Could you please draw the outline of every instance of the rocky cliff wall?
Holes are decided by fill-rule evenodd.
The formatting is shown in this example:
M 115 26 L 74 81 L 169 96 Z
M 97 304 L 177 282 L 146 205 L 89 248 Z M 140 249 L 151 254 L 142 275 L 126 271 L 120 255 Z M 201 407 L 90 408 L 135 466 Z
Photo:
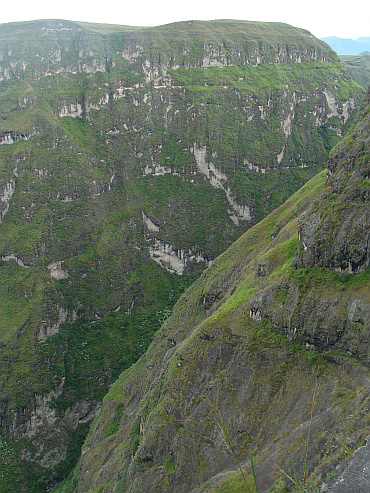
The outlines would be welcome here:
M 326 193 L 315 208 L 307 211 L 300 224 L 299 230 L 301 251 L 296 260 L 298 266 L 311 267 L 315 265 L 330 267 L 340 272 L 355 272 L 362 271 L 369 266 L 370 246 L 369 186 L 368 188 L 370 174 L 369 161 L 370 146 L 369 131 L 370 121 L 369 110 L 370 100 L 367 96 L 361 115 L 361 120 L 343 142 L 332 150 L 328 166 L 328 172 Z
M 87 73 L 106 72 L 113 68 L 126 69 L 130 65 L 139 72 L 144 73 L 148 82 L 165 84 L 169 82 L 168 70 L 181 68 L 212 67 L 227 67 L 239 65 L 280 64 L 289 62 L 306 63 L 312 60 L 324 62 L 333 61 L 336 57 L 333 51 L 306 31 L 278 23 L 218 22 L 208 22 L 192 21 L 154 28 L 128 28 L 116 26 L 107 26 L 105 36 L 99 32 L 98 26 L 61 20 L 50 20 L 30 23 L 2 25 L 1 31 L 2 47 L 0 53 L 0 80 L 7 80 L 15 78 L 51 76 L 60 73 Z M 29 34 L 33 35 L 30 43 Z
M 333 52 L 307 32 L 284 25 L 229 22 L 184 23 L 144 30 L 69 23 L 61 20 L 2 26 L 0 31 L 3 74 L 0 96 L 0 257 L 2 282 L 0 286 L 1 400 L 1 434 L 16 458 L 14 469 L 4 471 L 5 491 L 36 488 L 65 476 L 72 466 L 87 429 L 111 383 L 143 353 L 184 288 L 232 242 L 282 202 L 325 165 L 329 149 L 346 132 L 364 91 L 349 78 Z M 204 306 L 209 307 L 221 297 L 222 289 L 204 295 Z
M 303 471 L 307 449 L 306 476 L 309 487 L 326 488 L 343 469 L 349 458 L 348 450 L 360 447 L 368 435 L 369 383 L 368 379 L 370 314 L 369 267 L 345 272 L 326 267 L 326 259 L 332 255 L 333 248 L 308 268 L 298 268 L 296 254 L 302 243 L 302 226 L 309 211 L 328 216 L 340 201 L 352 209 L 369 210 L 368 203 L 358 199 L 358 194 L 346 195 L 348 187 L 333 191 L 333 183 L 352 183 L 356 190 L 366 170 L 369 153 L 354 155 L 352 149 L 363 149 L 369 139 L 368 108 L 365 104 L 353 134 L 332 152 L 328 173 L 322 173 L 309 182 L 283 205 L 241 237 L 204 272 L 199 280 L 182 296 L 145 355 L 131 368 L 122 374 L 105 398 L 101 411 L 92 426 L 73 476 L 59 491 L 126 491 L 214 492 L 242 481 L 238 466 L 251 475 L 249 448 L 254 456 L 258 491 L 288 491 L 284 470 L 291 474 L 292 460 L 298 475 Z M 344 215 L 336 228 L 340 229 L 347 219 Z M 350 168 L 343 176 L 343 162 Z M 337 241 L 329 230 L 330 241 Z M 335 200 L 326 201 L 333 192 Z

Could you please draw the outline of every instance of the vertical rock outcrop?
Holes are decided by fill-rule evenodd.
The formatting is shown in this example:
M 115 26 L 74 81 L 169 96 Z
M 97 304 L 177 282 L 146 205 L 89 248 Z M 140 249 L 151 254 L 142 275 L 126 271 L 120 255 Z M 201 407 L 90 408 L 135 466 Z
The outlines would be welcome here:
M 299 236 L 301 251 L 295 259 L 295 267 L 311 267 L 315 265 L 329 267 L 341 272 L 349 273 L 362 271 L 369 266 L 370 258 L 370 166 L 369 162 L 370 148 L 370 96 L 368 91 L 363 107 L 358 117 L 358 122 L 352 132 L 339 144 L 332 150 L 328 164 L 328 172 L 326 188 L 319 202 L 305 212 L 299 226 Z

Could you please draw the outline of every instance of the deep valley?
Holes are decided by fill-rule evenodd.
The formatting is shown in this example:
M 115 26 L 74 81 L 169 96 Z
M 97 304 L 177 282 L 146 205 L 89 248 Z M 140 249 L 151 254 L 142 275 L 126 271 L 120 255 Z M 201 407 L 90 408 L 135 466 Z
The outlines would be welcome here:
M 255 458 L 259 493 L 291 491 L 281 470 L 291 469 L 292 453 L 300 471 L 304 463 L 304 437 L 312 423 L 312 443 L 309 449 L 307 476 L 312 485 L 334 481 L 350 458 L 334 436 L 354 450 L 370 435 L 368 416 L 369 396 L 369 98 L 329 47 L 306 31 L 285 24 L 232 21 L 188 22 L 145 28 L 48 20 L 0 25 L 0 492 L 42 492 L 55 486 L 55 492 L 232 492 L 226 481 L 242 484 L 241 470 L 250 478 L 249 449 Z M 313 395 L 317 396 L 313 421 L 309 419 Z

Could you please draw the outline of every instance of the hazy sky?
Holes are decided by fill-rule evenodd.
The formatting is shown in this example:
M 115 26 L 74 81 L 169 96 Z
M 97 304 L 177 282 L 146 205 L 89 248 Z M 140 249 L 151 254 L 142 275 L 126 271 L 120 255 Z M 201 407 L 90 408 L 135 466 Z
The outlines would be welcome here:
M 284 22 L 310 31 L 317 37 L 335 36 L 356 39 L 363 36 L 370 36 L 370 10 L 368 0 L 352 0 L 344 5 L 337 0 L 308 0 L 304 2 L 296 0 L 225 0 L 221 1 L 215 0 L 129 0 L 90 1 L 80 0 L 18 0 L 14 2 L 6 2 L 0 13 L 0 23 L 51 18 L 126 25 L 147 26 L 160 25 L 182 20 L 236 19 L 241 20 Z

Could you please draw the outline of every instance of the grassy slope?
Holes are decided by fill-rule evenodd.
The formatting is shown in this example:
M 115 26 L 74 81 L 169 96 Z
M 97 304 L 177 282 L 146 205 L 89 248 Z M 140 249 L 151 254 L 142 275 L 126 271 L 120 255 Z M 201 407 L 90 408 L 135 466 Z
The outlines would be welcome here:
M 370 81 L 370 54 L 363 54 L 361 55 L 345 55 L 339 56 L 342 62 L 352 77 L 355 81 L 366 89 L 369 87 Z
M 262 483 L 271 485 L 274 460 L 282 467 L 289 469 L 289 458 L 285 448 L 293 449 L 296 467 L 301 467 L 303 450 L 300 423 L 307 429 L 307 413 L 302 415 L 295 407 L 309 409 L 313 382 L 312 373 L 316 374 L 321 389 L 317 404 L 318 409 L 309 459 L 317 465 L 315 471 L 310 468 L 311 480 L 315 485 L 344 458 L 341 447 L 322 432 L 322 427 L 327 427 L 340 438 L 354 434 L 359 444 L 369 431 L 368 424 L 359 410 L 366 407 L 366 370 L 337 353 L 335 357 L 324 357 L 291 343 L 273 331 L 272 321 L 250 322 L 248 315 L 251 296 L 268 282 L 281 287 L 275 289 L 276 303 L 284 305 L 287 297 L 284 283 L 297 284 L 303 300 L 308 289 L 321 299 L 330 298 L 332 289 L 350 297 L 368 299 L 368 270 L 351 278 L 334 274 L 324 269 L 294 271 L 290 266 L 298 244 L 297 227 L 300 214 L 323 190 L 325 175 L 324 171 L 312 180 L 283 205 L 257 225 L 252 228 L 227 250 L 181 298 L 170 317 L 156 336 L 146 355 L 115 383 L 105 398 L 102 412 L 92 427 L 81 463 L 76 470 L 74 479 L 64 485 L 60 491 L 75 491 L 74 480 L 78 481 L 78 491 L 95 491 L 103 486 L 107 492 L 118 486 L 125 492 L 128 484 L 120 470 L 128 470 L 136 492 L 149 487 L 158 492 L 166 485 L 173 491 L 186 491 L 222 470 L 236 467 L 212 414 L 216 408 L 222 415 L 241 462 L 247 461 L 248 453 L 237 432 L 243 425 L 252 435 Z M 273 270 L 268 278 L 256 276 L 256 267 L 267 258 L 273 262 Z M 278 459 L 275 451 L 269 460 L 270 436 L 279 442 Z M 138 416 L 144 417 L 145 429 L 143 436 L 138 433 Z M 185 451 L 187 439 L 199 456 L 194 458 Z M 172 470 L 161 469 L 170 456 L 176 465 Z M 207 313 L 203 307 L 207 299 L 213 299 L 214 305 Z M 116 416 L 117 423 L 111 434 L 109 430 L 111 416 Z M 153 461 L 144 467 L 140 465 L 149 453 Z M 169 340 L 175 340 L 177 350 L 170 351 Z M 218 445 L 212 445 L 213 457 L 206 449 L 215 439 Z M 203 460 L 202 473 L 194 474 L 199 465 Z M 248 378 L 256 395 L 248 391 Z M 361 393 L 361 404 L 356 396 L 355 387 Z M 279 231 L 277 237 L 271 241 L 273 230 Z M 319 459 L 323 446 L 328 451 Z M 347 420 L 348 415 L 354 413 L 354 420 Z M 216 397 L 212 385 L 220 390 Z M 101 469 L 106 479 L 102 480 Z
M 227 214 L 228 205 L 223 192 L 214 189 L 199 175 L 194 177 L 194 184 L 176 175 L 142 177 L 140 170 L 154 148 L 161 144 L 163 149 L 155 155 L 155 161 L 187 176 L 196 169 L 194 157 L 189 151 L 194 142 L 207 145 L 209 157 L 213 151 L 219 156 L 217 166 L 229 175 L 229 182 L 237 200 L 250 206 L 256 221 L 272 210 L 323 166 L 330 146 L 338 139 L 329 122 L 320 132 L 302 132 L 298 126 L 287 143 L 285 160 L 293 169 L 278 169 L 275 161 L 285 139 L 271 128 L 280 128 L 280 119 L 290 107 L 288 102 L 273 107 L 270 127 L 261 120 L 248 122 L 243 107 L 250 104 L 258 115 L 258 104 L 279 99 L 287 84 L 305 99 L 316 87 L 326 85 L 335 91 L 339 104 L 351 95 L 361 94 L 334 58 L 331 63 L 291 64 L 279 67 L 265 65 L 254 68 L 248 66 L 204 69 L 194 68 L 172 70 L 173 88 L 138 87 L 134 94 L 142 105 L 138 107 L 120 100 L 90 114 L 93 126 L 82 119 L 60 118 L 55 115 L 61 102 L 91 101 L 97 103 L 108 87 L 111 94 L 120 84 L 130 87 L 145 80 L 136 65 L 122 72 L 125 62 L 108 73 L 54 75 L 39 79 L 2 81 L 0 131 L 36 135 L 0 149 L 0 167 L 3 184 L 15 179 L 16 187 L 9 210 L 1 226 L 1 255 L 16 254 L 29 269 L 18 266 L 12 261 L 1 263 L 2 274 L 0 331 L 4 363 L 1 386 L 2 412 L 9 417 L 9 409 L 28 409 L 17 414 L 23 427 L 35 393 L 46 395 L 65 378 L 65 385 L 61 395 L 50 403 L 60 419 L 67 408 L 82 399 L 90 400 L 92 407 L 100 400 L 111 382 L 143 353 L 179 295 L 201 269 L 200 264 L 183 279 L 171 275 L 149 260 L 144 239 L 141 214 L 143 210 L 161 225 L 160 238 L 178 248 L 194 248 L 212 259 L 240 235 L 246 226 L 234 227 Z M 225 43 L 245 40 L 244 29 L 248 27 L 253 46 L 269 32 L 274 48 L 283 41 L 301 46 L 308 40 L 305 33 L 285 26 L 229 22 L 183 23 L 140 31 L 140 39 L 168 47 L 175 30 L 177 42 L 189 42 L 194 36 L 211 43 L 218 43 L 220 32 Z M 23 487 L 36 492 L 53 477 L 62 478 L 79 453 L 77 449 L 70 452 L 66 463 L 53 471 L 22 462 Z M 5 44 L 18 43 L 19 35 L 23 36 L 31 53 L 49 46 L 45 38 L 30 40 L 31 35 L 45 24 L 41 22 L 2 26 L 1 35 Z M 52 326 L 60 320 L 59 306 L 68 311 L 68 319 L 60 328 L 59 334 L 41 343 L 35 342 L 41 325 Z M 264 177 L 239 169 L 247 152 L 254 164 L 277 167 Z M 61 259 L 70 277 L 62 282 L 51 279 L 46 265 Z M 302 103 L 297 119 L 312 119 L 313 103 Z M 85 426 L 71 434 L 69 439 L 81 443 L 87 430 Z M 173 105 L 170 124 L 164 129 L 164 116 L 170 101 Z M 94 37 L 94 48 L 101 54 L 105 48 L 102 38 Z M 23 439 L 14 446 L 18 453 L 29 446 L 29 440 Z M 148 92 L 152 99 L 154 111 L 141 103 Z M 113 36 L 109 42 L 122 46 L 127 32 L 123 37 Z M 122 133 L 111 137 L 105 135 L 116 124 Z M 34 455 L 44 441 L 42 437 L 32 445 Z M 195 60 L 204 52 L 196 47 L 190 58 Z M 177 45 L 165 53 L 169 58 L 180 50 Z M 193 105 L 191 116 L 182 120 L 174 114 L 186 115 Z M 118 179 L 107 193 L 113 173 Z M 74 53 L 68 52 L 68 63 L 74 62 Z M 17 481 L 19 470 L 13 468 L 12 477 Z M 270 143 L 268 153 L 260 140 Z M 317 40 L 311 39 L 313 48 L 320 47 Z M 85 31 L 80 38 L 90 38 L 91 33 Z M 129 123 L 129 131 L 123 132 L 123 123 Z M 29 98 L 24 108 L 18 101 Z M 140 150 L 145 154 L 142 160 L 136 156 Z M 300 168 L 301 162 L 308 162 L 310 167 Z M 131 314 L 127 314 L 134 299 L 135 304 Z M 72 323 L 74 311 L 80 319 Z M 129 33 L 136 40 L 137 31 Z M 74 201 L 63 201 L 68 196 Z M 141 132 L 132 129 L 141 126 Z
M 78 24 L 94 31 L 105 34 L 117 32 L 133 32 L 148 33 L 155 32 L 159 35 L 168 35 L 172 37 L 175 30 L 176 37 L 181 40 L 193 40 L 198 37 L 219 43 L 221 41 L 227 40 L 235 42 L 238 38 L 245 40 L 246 32 L 248 37 L 252 40 L 266 40 L 267 37 L 273 42 L 281 41 L 282 37 L 286 36 L 296 43 L 302 41 L 306 44 L 308 31 L 290 26 L 290 25 L 282 23 L 267 23 L 251 21 L 225 20 L 202 21 L 194 20 L 191 20 L 154 27 L 139 27 L 112 25 L 104 25 L 80 22 Z M 312 43 L 321 48 L 322 44 L 320 41 L 313 38 Z
M 326 172 L 320 173 L 280 207 L 236 241 L 181 298 L 145 355 L 114 384 L 104 400 L 102 411 L 92 427 L 80 463 L 72 477 L 61 486 L 59 491 L 122 490 L 146 491 L 149 486 L 154 491 L 201 491 L 214 492 L 240 485 L 240 478 L 236 472 L 226 476 L 218 473 L 237 468 L 235 454 L 243 465 L 248 459 L 248 446 L 251 445 L 256 458 L 258 491 L 267 491 L 275 482 L 275 491 L 285 491 L 284 478 L 275 465 L 288 471 L 291 454 L 297 471 L 301 474 L 306 437 L 310 426 L 311 434 L 308 455 L 308 476 L 310 484 L 316 486 L 333 478 L 335 468 L 348 458 L 347 436 L 353 438 L 351 447 L 359 446 L 370 431 L 366 410 L 369 402 L 368 371 L 356 358 L 369 363 L 369 266 L 355 274 L 339 273 L 327 268 L 292 269 L 293 258 L 299 250 L 298 223 L 303 214 L 324 204 L 325 215 L 338 209 L 344 196 L 350 207 L 366 207 L 366 200 L 359 201 L 350 191 L 369 184 L 360 177 L 367 171 L 368 158 L 363 151 L 369 129 L 365 122 L 370 108 L 364 108 L 361 114 L 363 120 L 332 154 L 331 174 L 324 191 Z M 344 313 L 346 318 L 344 331 L 334 343 L 319 352 L 312 350 L 312 344 L 320 347 L 318 339 L 305 346 L 290 342 L 304 337 L 305 321 L 314 316 L 318 332 L 325 334 L 327 321 L 336 325 Z M 294 333 L 290 333 L 285 317 L 292 314 L 291 305 L 294 297 L 299 317 Z M 363 303 L 364 316 L 351 314 L 353 303 Z M 258 320 L 253 313 L 256 301 L 265 295 Z M 336 178 L 346 182 L 340 193 L 331 188 Z M 311 422 L 313 386 L 318 389 Z M 323 318 L 315 319 L 327 301 L 329 305 Z M 342 165 L 350 166 L 347 175 L 343 176 Z M 334 299 L 335 318 L 329 304 Z M 230 455 L 229 439 L 235 451 Z M 271 269 L 263 274 L 261 266 Z M 116 425 L 111 429 L 112 416 Z

